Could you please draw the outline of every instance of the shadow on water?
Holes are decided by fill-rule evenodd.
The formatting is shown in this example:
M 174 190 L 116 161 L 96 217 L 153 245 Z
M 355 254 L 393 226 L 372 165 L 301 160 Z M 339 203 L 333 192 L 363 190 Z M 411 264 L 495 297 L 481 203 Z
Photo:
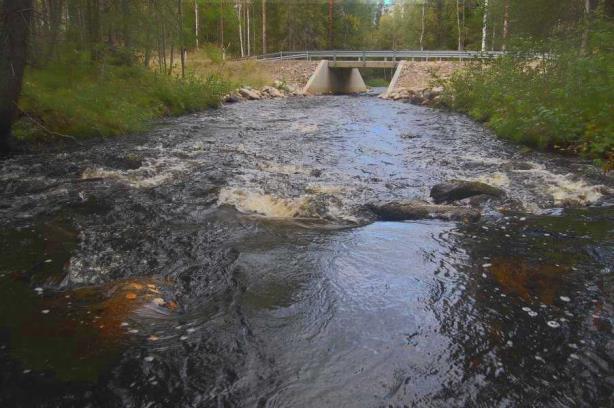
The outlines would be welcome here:
M 247 103 L 171 121 L 150 135 L 96 144 L 70 152 L 23 156 L 0 163 L 0 226 L 0 406 L 188 406 L 435 406 L 595 406 L 612 404 L 614 345 L 612 338 L 614 215 L 612 207 L 583 205 L 607 203 L 609 182 L 581 161 L 562 162 L 544 155 L 518 152 L 517 148 L 491 138 L 484 129 L 462 117 L 366 97 L 333 97 Z M 484 179 L 507 190 L 511 206 L 491 208 L 482 221 L 470 224 L 434 221 L 368 223 L 362 211 L 366 203 L 404 198 L 425 199 L 432 184 L 450 178 Z M 574 202 L 577 208 L 560 209 Z

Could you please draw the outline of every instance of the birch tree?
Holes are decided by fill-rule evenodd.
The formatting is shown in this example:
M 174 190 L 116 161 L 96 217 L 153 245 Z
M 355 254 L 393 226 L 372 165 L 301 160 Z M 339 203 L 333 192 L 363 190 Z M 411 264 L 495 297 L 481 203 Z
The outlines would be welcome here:
M 421 15 L 421 30 L 419 39 L 420 49 L 422 51 L 424 50 L 423 39 L 424 41 L 425 25 L 425 18 L 426 4 L 426 0 L 423 0 L 422 4 Z
M 487 24 L 488 18 L 489 4 L 489 0 L 484 0 L 483 20 L 482 21 L 482 33 L 481 52 L 485 52 L 487 48 Z
M 506 52 L 509 34 L 510 2 L 509 0 L 504 0 L 504 18 L 503 22 L 502 45 L 502 50 Z
M 457 21 L 458 43 L 458 48 L 457 46 L 458 51 L 462 51 L 464 47 L 463 42 L 462 34 L 464 29 L 465 28 L 461 29 L 461 13 L 459 9 L 460 7 L 460 0 L 456 0 L 456 15 Z M 464 14 L 464 0 L 462 0 L 463 16 Z M 464 21 L 463 20 L 463 25 L 464 25 Z
M 195 48 L 199 50 L 199 15 L 198 0 L 194 0 L 194 14 L 195 22 L 194 26 L 195 34 Z
M 242 2 L 238 0 L 236 3 L 235 8 L 237 12 L 238 24 L 238 31 L 239 35 L 240 49 L 241 57 L 245 56 L 244 42 L 243 35 L 242 14 Z
M 265 54 L 267 53 L 267 31 L 266 4 L 266 0 L 262 0 L 262 53 Z

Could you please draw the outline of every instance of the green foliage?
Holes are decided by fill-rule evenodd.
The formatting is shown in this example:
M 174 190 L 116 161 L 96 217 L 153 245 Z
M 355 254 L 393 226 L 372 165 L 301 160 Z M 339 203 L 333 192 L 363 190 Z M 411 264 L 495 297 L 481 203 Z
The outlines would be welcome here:
M 459 72 L 447 83 L 445 101 L 450 106 L 488 124 L 501 137 L 538 148 L 578 153 L 594 159 L 609 168 L 614 160 L 614 83 L 614 52 L 608 48 L 614 41 L 614 32 L 611 27 L 603 29 L 595 29 L 591 41 L 592 52 L 584 57 L 579 53 L 577 43 L 570 39 L 549 44 L 550 52 L 548 58 L 535 58 L 535 50 L 526 48 L 521 52 L 486 63 L 476 63 Z
M 16 125 L 14 134 L 23 139 L 37 139 L 59 134 L 75 137 L 108 136 L 144 131 L 149 127 L 154 119 L 167 115 L 177 115 L 217 106 L 222 95 L 230 89 L 227 83 L 212 75 L 205 80 L 193 78 L 180 79 L 152 72 L 140 66 L 93 65 L 75 62 L 74 64 L 54 64 L 41 69 L 33 69 L 26 73 L 20 106 L 23 115 Z

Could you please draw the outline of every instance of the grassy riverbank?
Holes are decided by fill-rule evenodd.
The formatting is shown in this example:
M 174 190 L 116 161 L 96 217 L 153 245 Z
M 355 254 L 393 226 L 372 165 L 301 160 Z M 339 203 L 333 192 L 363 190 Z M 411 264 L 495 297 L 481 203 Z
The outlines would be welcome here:
M 232 88 L 232 84 L 221 76 L 214 73 L 182 79 L 153 72 L 139 65 L 125 66 L 72 62 L 49 65 L 41 69 L 31 68 L 26 74 L 20 103 L 21 117 L 14 127 L 14 133 L 18 139 L 30 141 L 41 141 L 64 137 L 81 138 L 98 136 L 105 137 L 144 131 L 158 118 L 192 112 L 219 105 L 221 96 Z
M 541 149 L 577 154 L 594 159 L 596 163 L 608 169 L 614 168 L 614 89 L 613 77 L 614 54 L 608 42 L 613 36 L 607 31 L 593 34 L 593 49 L 586 55 L 580 55 L 577 47 L 564 43 L 553 49 L 551 58 L 537 59 L 529 52 L 512 55 L 493 61 L 469 65 L 467 69 L 457 72 L 447 83 L 444 102 L 454 109 L 468 114 L 474 119 L 486 122 L 496 134 L 506 139 Z

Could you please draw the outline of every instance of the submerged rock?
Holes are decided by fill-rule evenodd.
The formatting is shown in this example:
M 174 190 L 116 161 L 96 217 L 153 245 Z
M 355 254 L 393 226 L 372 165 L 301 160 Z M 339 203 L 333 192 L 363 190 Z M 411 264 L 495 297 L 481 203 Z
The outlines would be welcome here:
M 435 203 L 451 202 L 479 195 L 484 195 L 499 198 L 505 197 L 505 191 L 481 182 L 473 181 L 456 180 L 438 184 L 432 187 L 430 195 Z
M 481 215 L 477 209 L 446 205 L 435 205 L 420 201 L 407 201 L 405 202 L 394 202 L 382 204 L 372 204 L 368 206 L 369 210 L 381 221 L 396 221 L 426 219 L 433 218 L 437 219 L 473 222 L 479 220 Z

